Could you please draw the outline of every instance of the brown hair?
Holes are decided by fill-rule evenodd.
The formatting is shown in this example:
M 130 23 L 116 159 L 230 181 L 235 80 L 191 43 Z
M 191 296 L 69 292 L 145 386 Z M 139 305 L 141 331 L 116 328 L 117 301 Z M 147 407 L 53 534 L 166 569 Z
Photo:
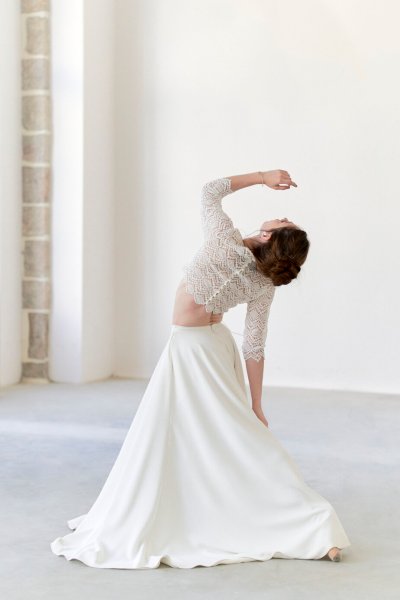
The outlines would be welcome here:
M 285 285 L 289 283 L 298 276 L 302 266 L 306 259 L 310 244 L 306 232 L 300 229 L 291 227 L 282 227 L 273 230 L 270 239 L 266 242 L 261 243 L 253 248 L 253 254 L 256 260 L 256 268 L 272 281 L 275 286 Z

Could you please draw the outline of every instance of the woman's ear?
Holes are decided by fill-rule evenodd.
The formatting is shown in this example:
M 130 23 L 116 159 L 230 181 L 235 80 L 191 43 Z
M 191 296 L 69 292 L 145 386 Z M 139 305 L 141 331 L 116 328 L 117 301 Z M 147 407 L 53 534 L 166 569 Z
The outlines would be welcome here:
M 271 232 L 261 231 L 260 234 L 260 238 L 262 242 L 266 242 L 270 239 L 271 235 Z

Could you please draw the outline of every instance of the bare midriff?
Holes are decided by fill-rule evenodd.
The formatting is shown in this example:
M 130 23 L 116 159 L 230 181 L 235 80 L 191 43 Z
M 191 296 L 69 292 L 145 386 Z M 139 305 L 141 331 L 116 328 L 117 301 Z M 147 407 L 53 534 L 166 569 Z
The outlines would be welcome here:
M 187 326 L 195 326 L 210 325 L 216 323 L 221 322 L 223 317 L 223 313 L 215 314 L 211 312 L 207 312 L 205 306 L 196 303 L 192 295 L 186 292 L 186 283 L 184 277 L 179 284 L 176 293 L 173 311 L 172 324 Z

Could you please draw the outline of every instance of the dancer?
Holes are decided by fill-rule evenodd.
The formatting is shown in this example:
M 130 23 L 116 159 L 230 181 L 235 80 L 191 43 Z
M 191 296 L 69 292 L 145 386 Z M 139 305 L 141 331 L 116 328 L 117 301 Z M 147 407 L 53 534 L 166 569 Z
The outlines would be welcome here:
M 298 274 L 307 257 L 309 242 L 304 231 L 286 218 L 264 222 L 257 234 L 244 239 L 222 207 L 222 198 L 242 188 L 258 184 L 280 191 L 298 187 L 286 170 L 270 170 L 214 179 L 203 186 L 201 197 L 201 220 L 205 241 L 192 260 L 184 266 L 184 276 L 177 289 L 170 333 L 115 462 L 96 500 L 86 513 L 67 521 L 72 532 L 55 539 L 50 545 L 54 554 L 78 560 L 91 567 L 136 569 L 157 568 L 163 563 L 172 567 L 189 568 L 276 558 L 341 560 L 341 549 L 352 545 L 332 505 L 306 483 L 297 465 L 270 429 L 261 405 L 262 382 L 269 310 L 277 286 L 289 284 Z M 251 401 L 248 397 L 239 350 L 230 330 L 222 321 L 223 313 L 239 303 L 247 303 L 242 350 L 249 381 Z

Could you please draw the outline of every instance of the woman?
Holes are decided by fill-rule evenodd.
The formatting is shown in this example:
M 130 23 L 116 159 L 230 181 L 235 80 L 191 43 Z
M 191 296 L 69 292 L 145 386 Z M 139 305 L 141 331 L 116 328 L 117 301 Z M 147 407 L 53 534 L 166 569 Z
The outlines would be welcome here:
M 275 170 L 220 178 L 203 185 L 201 200 L 201 217 L 205 243 L 186 266 L 176 294 L 171 331 L 117 458 L 99 495 L 88 512 L 67 522 L 72 532 L 51 542 L 52 552 L 97 568 L 158 568 L 161 563 L 181 568 L 283 558 L 341 560 L 341 548 L 350 546 L 350 542 L 331 504 L 306 484 L 296 464 L 270 430 L 261 406 L 262 381 L 268 316 L 275 288 L 296 278 L 307 256 L 309 245 L 306 233 L 286 218 L 264 222 L 258 235 L 243 239 L 220 204 L 224 196 L 247 186 L 261 184 L 276 190 L 286 190 L 297 186 L 287 171 Z M 247 305 L 242 351 L 250 384 L 251 404 L 248 400 L 241 359 L 231 331 L 221 322 L 223 312 L 244 301 Z

